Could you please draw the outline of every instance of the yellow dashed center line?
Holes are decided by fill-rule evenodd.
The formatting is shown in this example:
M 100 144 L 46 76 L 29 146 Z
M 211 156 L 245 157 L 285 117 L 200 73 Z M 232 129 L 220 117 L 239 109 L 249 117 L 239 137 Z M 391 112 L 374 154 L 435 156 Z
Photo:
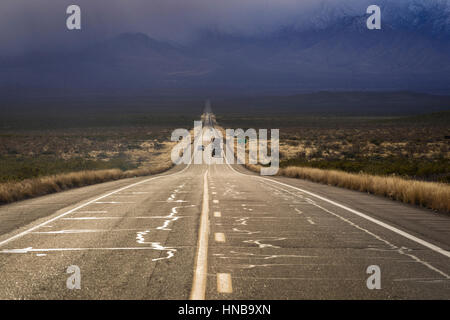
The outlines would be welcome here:
M 215 233 L 215 241 L 218 242 L 223 242 L 227 241 L 225 239 L 225 234 L 223 233 Z
M 232 293 L 232 282 L 231 275 L 228 273 L 218 273 L 217 276 L 217 291 L 220 293 Z

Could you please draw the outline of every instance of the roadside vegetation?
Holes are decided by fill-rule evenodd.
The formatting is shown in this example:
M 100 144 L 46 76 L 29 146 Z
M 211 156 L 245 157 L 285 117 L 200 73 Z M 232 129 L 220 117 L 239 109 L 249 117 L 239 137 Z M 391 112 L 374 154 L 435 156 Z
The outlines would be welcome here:
M 450 113 L 445 112 L 418 117 L 378 118 L 333 118 L 326 118 L 322 121 L 317 118 L 299 118 L 295 126 L 280 127 L 280 175 L 307 180 L 383 196 L 396 200 L 429 208 L 434 210 L 450 212 Z M 257 166 L 247 165 L 248 168 L 259 171 Z
M 169 141 L 171 129 L 159 127 L 123 127 L 119 128 L 100 128 L 64 129 L 0 132 L 0 203 L 7 203 L 69 189 L 124 178 L 154 174 L 162 172 L 171 167 L 170 153 L 173 143 Z
M 29 198 L 40 196 L 73 188 L 85 186 L 120 179 L 155 174 L 163 172 L 171 167 L 170 163 L 162 163 L 158 166 L 154 166 L 150 168 L 145 168 L 123 171 L 119 169 L 97 170 L 83 171 L 45 176 L 13 182 L 0 183 L 0 203 L 8 203 Z
M 393 200 L 397 200 L 402 202 L 420 206 L 434 210 L 450 213 L 450 185 L 442 183 L 418 181 L 394 176 L 379 176 L 363 173 L 350 173 L 342 171 L 304 167 L 289 166 L 279 170 L 278 175 L 287 177 L 303 179 L 311 181 L 344 188 L 387 197 Z M 246 167 L 251 170 L 259 173 L 261 166 L 247 164 Z
M 281 161 L 280 166 L 284 168 L 296 166 L 297 167 L 308 167 L 322 169 L 337 170 L 352 173 L 364 173 L 374 175 L 385 175 L 396 176 L 423 181 L 432 181 L 446 183 L 450 183 L 450 160 L 442 158 L 433 161 L 421 159 L 397 158 L 391 157 L 386 159 L 380 158 L 363 158 L 351 160 L 340 159 L 324 160 L 308 160 L 304 158 L 297 158 Z
M 379 176 L 363 173 L 350 173 L 334 170 L 325 170 L 313 168 L 295 167 L 287 167 L 280 170 L 280 174 L 289 177 L 306 179 L 312 181 L 349 189 L 387 197 L 391 199 L 440 211 L 445 211 L 450 212 L 450 186 L 446 184 L 441 183 L 418 181 L 392 176 Z
M 296 166 L 341 170 L 352 173 L 364 173 L 378 175 L 394 175 L 409 179 L 448 183 L 450 182 L 450 150 L 449 127 L 444 125 L 440 126 L 436 125 L 422 126 L 413 124 L 409 125 L 386 124 L 377 126 L 368 124 L 358 125 L 353 126 L 330 128 L 312 127 L 308 128 L 287 128 L 281 129 L 280 152 L 281 167 Z

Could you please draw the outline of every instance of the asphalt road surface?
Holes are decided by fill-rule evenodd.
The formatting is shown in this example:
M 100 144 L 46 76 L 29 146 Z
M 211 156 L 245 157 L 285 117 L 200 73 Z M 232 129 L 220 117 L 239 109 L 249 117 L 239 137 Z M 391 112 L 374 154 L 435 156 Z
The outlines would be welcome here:
M 0 299 L 357 299 L 450 299 L 450 217 L 378 197 L 301 180 L 281 177 L 261 177 L 237 165 L 219 164 L 180 165 L 162 175 L 116 181 L 0 206 Z M 70 265 L 80 269 L 80 289 L 68 289 L 66 279 L 77 275 L 66 271 Z M 367 283 L 369 266 L 379 267 L 379 288 L 369 289 Z M 372 277 L 370 284 L 378 284 Z

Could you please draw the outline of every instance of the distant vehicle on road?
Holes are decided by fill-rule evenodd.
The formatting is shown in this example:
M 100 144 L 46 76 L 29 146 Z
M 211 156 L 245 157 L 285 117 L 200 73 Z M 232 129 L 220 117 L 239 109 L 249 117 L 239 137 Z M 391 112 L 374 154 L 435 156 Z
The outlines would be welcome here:
M 213 148 L 212 151 L 212 157 L 220 158 L 221 156 L 222 151 L 220 147 L 216 148 Z M 217 148 L 217 153 L 216 151 Z

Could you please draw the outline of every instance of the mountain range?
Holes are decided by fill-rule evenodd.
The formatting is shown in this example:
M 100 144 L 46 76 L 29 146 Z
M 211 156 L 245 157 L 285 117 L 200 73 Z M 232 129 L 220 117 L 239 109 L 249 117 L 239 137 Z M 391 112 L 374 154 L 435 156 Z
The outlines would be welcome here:
M 367 14 L 342 5 L 319 7 L 316 13 L 296 23 L 283 25 L 271 31 L 258 34 L 246 34 L 225 32 L 212 28 L 203 29 L 189 42 L 181 44 L 161 39 L 153 39 L 143 33 L 124 33 L 88 46 L 67 52 L 35 52 L 13 57 L 7 56 L 0 57 L 0 87 L 67 88 L 93 89 L 180 88 L 190 88 L 204 90 L 222 88 L 242 92 L 249 90 L 260 92 L 305 92 L 323 90 L 407 90 L 450 94 L 450 6 L 447 0 L 382 0 L 378 3 L 382 9 L 382 30 L 368 30 L 366 24 Z

